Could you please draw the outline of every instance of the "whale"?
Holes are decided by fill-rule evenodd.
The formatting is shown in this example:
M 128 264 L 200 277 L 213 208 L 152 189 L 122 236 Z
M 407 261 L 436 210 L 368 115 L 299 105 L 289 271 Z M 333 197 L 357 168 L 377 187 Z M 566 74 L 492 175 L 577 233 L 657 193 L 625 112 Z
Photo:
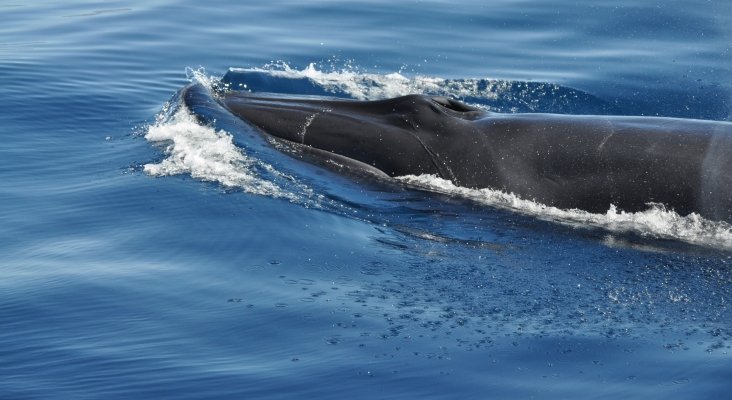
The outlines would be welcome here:
M 618 211 L 639 212 L 657 204 L 684 216 L 694 213 L 710 220 L 732 222 L 732 122 L 643 116 L 573 115 L 536 113 L 495 113 L 450 98 L 416 94 L 381 100 L 365 101 L 315 96 L 295 96 L 225 90 L 214 91 L 194 82 L 179 92 L 184 105 L 203 122 L 213 123 L 212 111 L 243 121 L 267 137 L 321 158 L 386 177 L 430 174 L 467 188 L 499 190 L 552 207 L 582 210 L 593 213 L 605 213 L 613 207 Z

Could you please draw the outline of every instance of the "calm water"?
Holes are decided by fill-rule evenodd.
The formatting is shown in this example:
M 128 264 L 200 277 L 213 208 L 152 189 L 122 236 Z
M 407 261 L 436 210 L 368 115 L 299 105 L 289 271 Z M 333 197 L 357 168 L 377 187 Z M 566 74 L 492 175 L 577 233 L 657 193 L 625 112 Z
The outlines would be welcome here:
M 190 80 L 217 80 L 262 91 L 330 93 L 346 97 L 377 98 L 411 92 L 443 93 L 499 110 L 649 115 L 732 120 L 732 4 L 725 1 L 468 1 L 460 5 L 439 1 L 393 2 L 274 1 L 253 5 L 184 1 L 86 2 L 0 2 L 0 321 L 0 399 L 115 398 L 726 398 L 732 388 L 732 230 L 722 223 L 694 223 L 657 210 L 642 215 L 586 217 L 548 215 L 529 206 L 511 211 L 484 196 L 444 185 L 427 191 L 339 176 L 295 160 L 262 145 L 250 131 L 215 132 L 180 115 L 163 120 L 165 103 Z

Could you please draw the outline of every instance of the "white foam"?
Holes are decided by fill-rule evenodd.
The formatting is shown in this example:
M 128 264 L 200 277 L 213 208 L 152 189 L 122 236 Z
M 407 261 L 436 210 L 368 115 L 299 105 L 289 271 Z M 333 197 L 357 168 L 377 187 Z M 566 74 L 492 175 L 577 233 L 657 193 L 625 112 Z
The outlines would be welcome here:
M 262 68 L 229 68 L 233 72 L 261 72 L 275 77 L 291 79 L 309 78 L 327 91 L 344 93 L 356 99 L 365 100 L 372 100 L 395 97 L 417 93 L 429 93 L 434 95 L 455 96 L 462 97 L 480 95 L 485 98 L 493 94 L 491 90 L 479 89 L 477 81 L 451 81 L 438 77 L 417 76 L 408 78 L 398 72 L 387 74 L 376 74 L 362 72 L 351 66 L 328 72 L 318 70 L 315 64 L 311 63 L 302 70 L 290 67 L 287 63 L 279 62 L 274 64 L 267 65 Z M 503 81 L 484 81 L 497 88 L 502 85 L 508 85 Z
M 192 82 L 198 83 L 211 90 L 220 83 L 220 77 L 216 77 L 208 74 L 205 69 L 206 68 L 201 67 L 194 69 L 190 67 L 186 67 L 185 72 L 188 80 Z
M 211 127 L 199 125 L 196 120 L 184 107 L 180 107 L 171 117 L 163 117 L 165 109 L 157 122 L 149 127 L 144 137 L 150 142 L 164 146 L 165 157 L 161 162 L 144 164 L 144 172 L 153 176 L 165 176 L 187 174 L 194 178 L 218 183 L 226 187 L 239 189 L 249 193 L 296 200 L 297 196 L 284 190 L 274 183 L 258 176 L 255 169 L 256 165 L 272 172 L 271 167 L 258 160 L 251 159 L 238 147 L 234 144 L 233 137 L 228 133 L 222 130 L 217 131 Z
M 631 232 L 656 238 L 679 240 L 705 246 L 730 250 L 732 246 L 732 225 L 725 222 L 718 222 L 707 220 L 696 214 L 682 216 L 659 205 L 651 205 L 646 211 L 631 213 L 619 211 L 612 205 L 605 214 L 597 214 L 575 209 L 565 210 L 524 199 L 512 194 L 493 189 L 472 189 L 456 186 L 450 181 L 431 175 L 410 175 L 396 178 L 403 182 L 432 191 L 460 196 L 489 206 L 507 209 L 547 220 L 579 227 L 599 227 L 613 232 L 624 233 Z

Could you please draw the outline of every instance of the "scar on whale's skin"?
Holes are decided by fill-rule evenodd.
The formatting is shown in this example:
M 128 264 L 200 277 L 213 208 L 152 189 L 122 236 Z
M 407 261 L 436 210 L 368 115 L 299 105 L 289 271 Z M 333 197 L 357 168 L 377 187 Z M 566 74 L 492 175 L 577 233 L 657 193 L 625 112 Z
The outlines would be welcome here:
M 313 120 L 317 117 L 318 113 L 314 114 L 313 114 L 306 119 L 305 124 L 304 124 L 300 133 L 300 143 L 303 144 L 305 143 L 305 138 L 307 131 L 308 127 L 312 124 Z

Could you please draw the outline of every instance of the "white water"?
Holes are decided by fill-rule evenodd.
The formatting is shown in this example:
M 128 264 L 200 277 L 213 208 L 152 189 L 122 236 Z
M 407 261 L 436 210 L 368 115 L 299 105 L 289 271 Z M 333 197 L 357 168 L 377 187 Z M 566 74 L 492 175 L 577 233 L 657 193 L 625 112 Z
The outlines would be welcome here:
M 182 174 L 187 174 L 194 178 L 218 183 L 228 188 L 236 188 L 250 193 L 292 200 L 298 200 L 297 196 L 283 189 L 274 183 L 259 177 L 255 169 L 256 166 L 274 173 L 273 167 L 258 160 L 250 158 L 238 147 L 234 144 L 233 137 L 228 133 L 222 130 L 217 131 L 211 127 L 200 125 L 187 109 L 180 107 L 171 117 L 163 117 L 163 112 L 156 123 L 148 127 L 145 137 L 148 141 L 162 146 L 165 157 L 161 162 L 144 164 L 144 172 L 153 176 L 168 176 Z
M 449 80 L 441 77 L 416 76 L 409 78 L 398 72 L 387 74 L 378 74 L 361 72 L 353 66 L 326 72 L 318 69 L 315 64 L 311 63 L 302 70 L 290 67 L 287 63 L 277 62 L 261 68 L 230 68 L 231 72 L 238 73 L 257 72 L 284 79 L 298 79 L 307 78 L 328 92 L 345 94 L 355 99 L 362 100 L 372 100 L 389 98 L 418 93 L 461 98 L 472 97 L 478 97 L 487 100 L 496 100 L 500 98 L 505 101 L 512 100 L 527 107 L 531 107 L 532 100 L 522 101 L 514 96 L 515 82 L 502 80 L 482 79 Z M 531 90 L 546 93 L 559 89 L 558 85 L 543 83 Z M 473 104 L 487 108 L 485 105 Z M 513 111 L 509 109 L 503 111 Z
M 611 232 L 626 233 L 630 232 L 661 239 L 672 239 L 715 248 L 732 249 L 732 225 L 724 222 L 709 221 L 694 213 L 687 216 L 682 216 L 659 205 L 650 204 L 648 210 L 632 213 L 619 211 L 612 205 L 605 214 L 598 214 L 576 209 L 565 210 L 521 198 L 513 194 L 491 189 L 472 189 L 456 186 L 450 181 L 431 175 L 410 176 L 396 178 L 401 181 L 423 189 L 466 198 L 490 206 L 509 210 L 564 224 L 580 227 L 599 227 Z
M 421 94 L 457 98 L 473 106 L 496 112 L 543 112 L 580 114 L 606 114 L 612 107 L 608 103 L 587 93 L 553 83 L 517 81 L 484 78 L 448 79 L 440 77 L 416 75 L 404 76 L 402 70 L 386 74 L 378 74 L 365 72 L 349 64 L 338 69 L 334 64 L 328 69 L 319 68 L 314 62 L 302 69 L 293 68 L 285 62 L 277 61 L 258 68 L 230 68 L 228 73 L 244 77 L 250 73 L 263 74 L 283 80 L 308 80 L 323 91 L 359 100 L 375 100 L 396 97 L 411 94 Z M 230 90 L 252 90 L 246 84 L 234 78 Z M 266 87 L 261 89 L 268 91 Z

